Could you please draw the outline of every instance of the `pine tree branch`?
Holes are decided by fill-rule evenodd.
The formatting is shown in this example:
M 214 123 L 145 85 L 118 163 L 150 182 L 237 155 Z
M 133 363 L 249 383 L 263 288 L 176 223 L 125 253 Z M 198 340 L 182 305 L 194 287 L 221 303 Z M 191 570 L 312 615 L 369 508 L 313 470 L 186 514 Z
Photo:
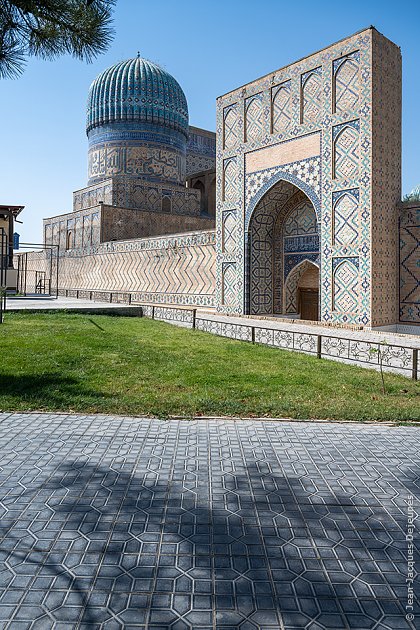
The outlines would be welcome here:
M 112 11 L 116 0 L 14 0 L 0 0 L 0 77 L 16 77 L 22 72 L 28 56 L 36 56 L 47 59 L 53 59 L 60 55 L 68 53 L 76 58 L 89 62 L 107 49 L 113 38 L 112 19 Z

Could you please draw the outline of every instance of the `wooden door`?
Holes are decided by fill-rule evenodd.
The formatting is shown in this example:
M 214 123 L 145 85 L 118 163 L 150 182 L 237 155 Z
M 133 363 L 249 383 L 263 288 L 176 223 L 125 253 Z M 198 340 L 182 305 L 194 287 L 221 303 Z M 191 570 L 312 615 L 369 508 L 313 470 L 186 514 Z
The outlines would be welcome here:
M 299 291 L 300 315 L 302 320 L 318 321 L 319 317 L 319 289 L 305 289 L 301 288 Z

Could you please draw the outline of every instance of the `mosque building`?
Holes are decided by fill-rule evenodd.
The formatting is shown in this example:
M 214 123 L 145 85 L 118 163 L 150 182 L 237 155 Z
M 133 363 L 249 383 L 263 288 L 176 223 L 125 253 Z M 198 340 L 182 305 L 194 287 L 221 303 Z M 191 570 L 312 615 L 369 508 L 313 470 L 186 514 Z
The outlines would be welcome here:
M 401 51 L 372 26 L 329 47 L 218 97 L 216 133 L 190 126 L 186 98 L 178 82 L 165 69 L 139 56 L 116 64 L 103 71 L 91 84 L 87 104 L 88 186 L 73 193 L 73 212 L 44 220 L 45 253 L 43 273 L 53 278 L 53 267 L 58 265 L 58 292 L 66 295 L 154 304 L 194 305 L 233 315 L 276 316 L 335 324 L 417 333 L 420 325 L 420 192 L 418 187 L 401 202 Z M 38 255 L 32 264 L 43 266 Z
M 167 72 L 154 63 L 138 56 L 116 64 L 102 72 L 92 83 L 88 97 L 86 131 L 88 139 L 88 186 L 74 193 L 72 214 L 45 221 L 45 242 L 53 242 L 62 245 L 62 252 L 84 249 L 106 242 L 210 228 L 214 226 L 215 204 L 215 133 L 189 127 L 187 99 L 177 81 Z

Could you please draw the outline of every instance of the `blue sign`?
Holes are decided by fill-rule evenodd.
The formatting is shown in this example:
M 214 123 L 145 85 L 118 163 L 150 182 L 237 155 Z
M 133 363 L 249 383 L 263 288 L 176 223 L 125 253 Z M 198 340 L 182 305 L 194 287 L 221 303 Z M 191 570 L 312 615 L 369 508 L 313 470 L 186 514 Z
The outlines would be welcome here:
M 15 250 L 19 250 L 19 242 L 20 236 L 19 234 L 15 232 L 13 235 L 13 249 Z

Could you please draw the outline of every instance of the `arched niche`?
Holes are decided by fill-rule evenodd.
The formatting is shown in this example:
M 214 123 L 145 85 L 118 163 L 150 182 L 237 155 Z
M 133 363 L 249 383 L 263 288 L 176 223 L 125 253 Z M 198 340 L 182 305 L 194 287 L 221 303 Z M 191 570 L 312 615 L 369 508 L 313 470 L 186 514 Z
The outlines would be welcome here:
M 308 196 L 301 190 L 289 182 L 281 180 L 269 189 L 256 205 L 249 221 L 247 236 L 246 308 L 246 313 L 259 315 L 278 314 L 287 314 L 285 287 L 290 272 L 304 260 L 314 263 L 319 261 L 319 229 L 315 208 Z

